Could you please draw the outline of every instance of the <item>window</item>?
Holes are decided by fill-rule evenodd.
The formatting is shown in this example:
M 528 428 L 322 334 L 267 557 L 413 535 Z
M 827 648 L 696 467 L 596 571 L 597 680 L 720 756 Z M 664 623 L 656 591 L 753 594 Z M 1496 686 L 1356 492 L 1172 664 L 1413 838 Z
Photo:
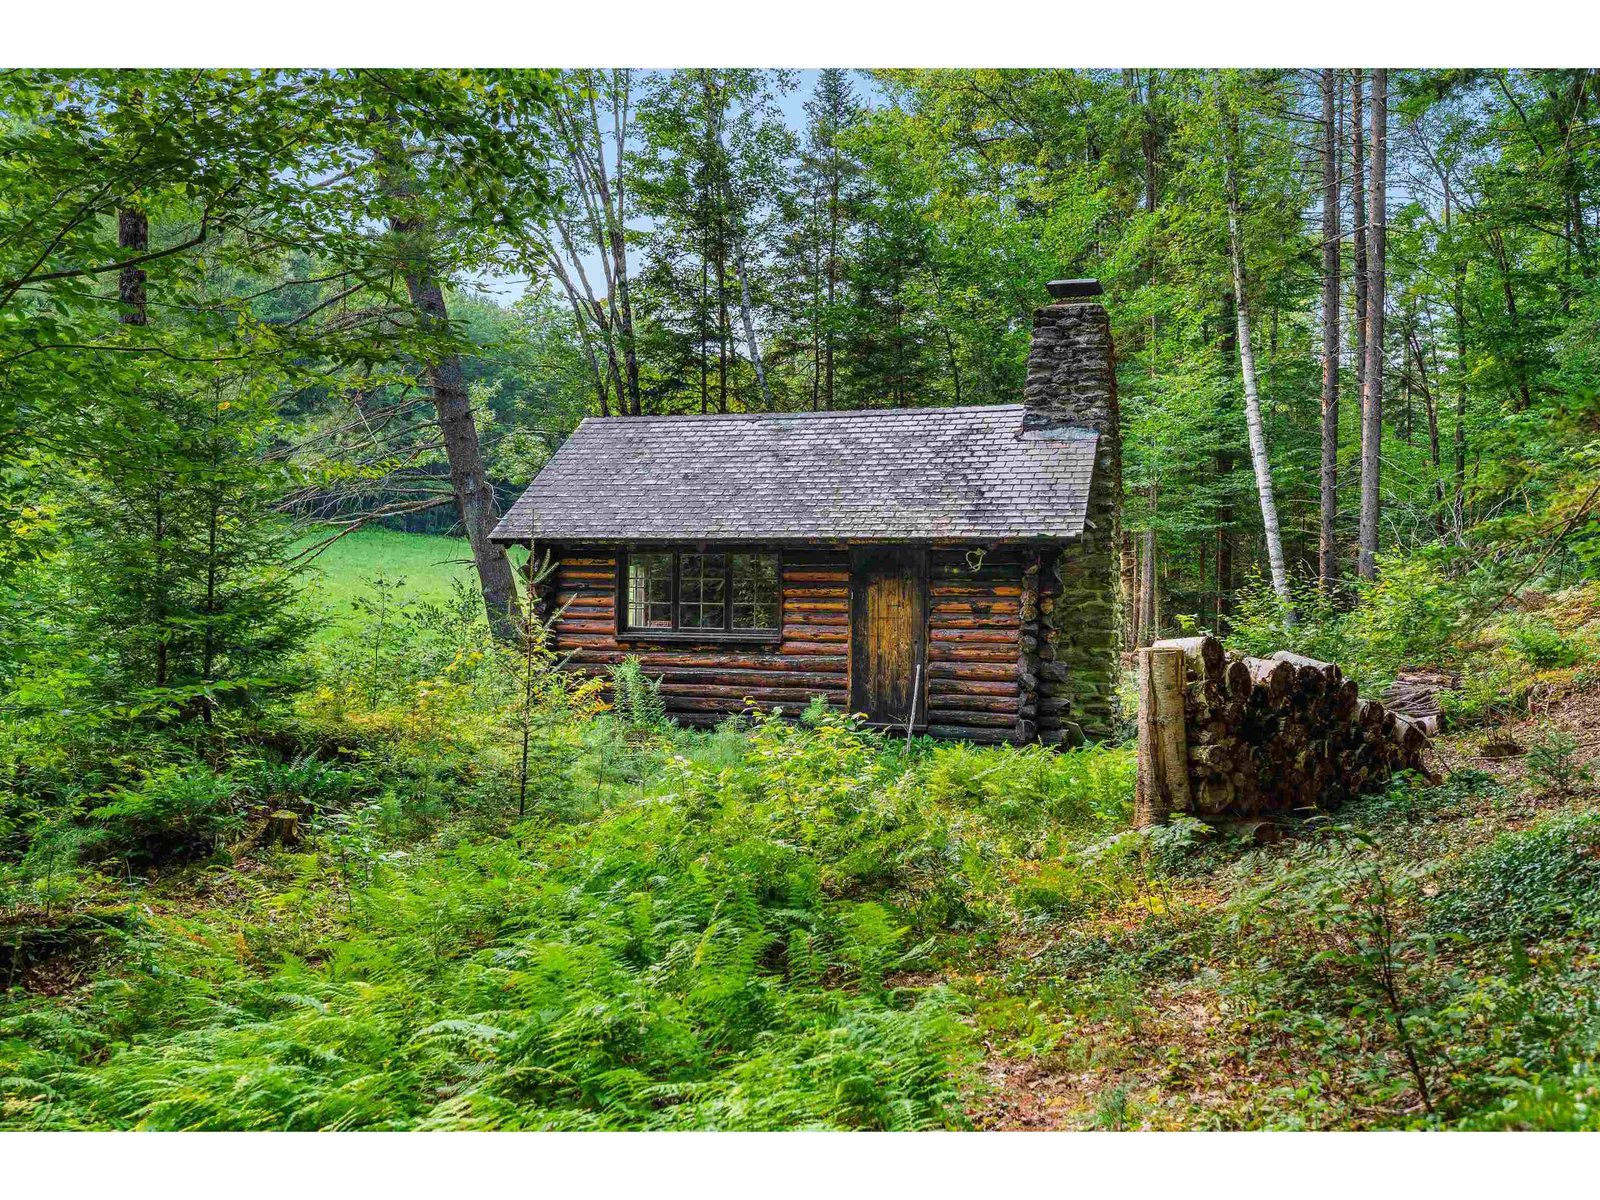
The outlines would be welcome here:
M 682 629 L 707 629 L 720 630 L 726 627 L 727 554 L 684 553 L 679 556 L 679 584 L 678 627 Z
M 732 566 L 732 595 L 731 628 L 737 630 L 777 629 L 779 625 L 779 594 L 778 557 L 774 554 L 734 554 Z
M 630 628 L 672 628 L 672 585 L 673 555 L 668 552 L 629 555 L 627 566 L 627 622 Z
M 670 635 L 775 637 L 780 625 L 779 555 L 772 552 L 740 551 L 710 552 L 684 550 L 628 553 L 624 563 L 625 631 L 659 631 Z

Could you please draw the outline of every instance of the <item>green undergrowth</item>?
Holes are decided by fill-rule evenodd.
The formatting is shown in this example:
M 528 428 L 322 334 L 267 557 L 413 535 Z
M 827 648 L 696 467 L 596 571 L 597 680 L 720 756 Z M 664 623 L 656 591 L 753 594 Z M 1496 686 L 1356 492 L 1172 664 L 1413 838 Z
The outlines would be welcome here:
M 66 689 L 22 709 L 0 737 L 0 1124 L 7 1129 L 910 1129 L 1008 1126 L 1021 1111 L 1066 1128 L 1593 1128 L 1600 1124 L 1600 794 L 1579 738 L 1552 730 L 1529 746 L 1522 775 L 1460 770 L 1437 786 L 1409 774 L 1334 814 L 1305 814 L 1279 843 L 1259 846 L 1183 817 L 1149 832 L 1129 829 L 1135 763 L 1130 747 L 992 748 L 885 737 L 816 702 L 799 712 L 751 712 L 704 732 L 673 726 L 636 661 L 586 683 L 559 671 L 547 645 L 495 646 L 468 588 L 422 603 L 380 575 L 356 595 L 350 629 L 311 648 L 307 686 L 273 708 L 184 722 L 87 709 Z M 1569 648 L 1587 636 L 1586 599 L 1575 594 L 1543 610 Z M 1531 633 L 1517 654 L 1563 663 L 1573 655 Z M 268 814 L 296 818 L 294 845 L 267 843 Z M 1545 667 L 1582 689 L 1579 665 Z
M 1091 749 L 1062 755 L 891 742 L 818 708 L 801 725 L 772 714 L 706 734 L 632 726 L 607 714 L 563 723 L 562 787 L 544 787 L 526 819 L 458 802 L 441 814 L 393 762 L 401 736 L 380 708 L 340 728 L 349 761 L 334 767 L 303 758 L 238 768 L 239 779 L 278 808 L 311 798 L 308 845 L 227 853 L 140 889 L 146 900 L 114 930 L 86 986 L 45 999 L 13 987 L 0 1017 L 0 1121 L 10 1128 L 926 1128 L 964 1125 L 960 1091 L 976 1050 L 960 999 L 934 977 L 942 937 L 1010 919 L 1013 889 L 999 865 L 1039 851 L 1068 827 L 1089 833 L 1123 817 L 1132 768 L 1126 752 Z M 162 769 L 100 814 L 115 825 L 158 795 L 184 819 L 191 776 Z M 469 793 L 483 763 L 455 747 L 437 787 Z M 306 705 L 304 720 L 328 734 L 326 699 Z

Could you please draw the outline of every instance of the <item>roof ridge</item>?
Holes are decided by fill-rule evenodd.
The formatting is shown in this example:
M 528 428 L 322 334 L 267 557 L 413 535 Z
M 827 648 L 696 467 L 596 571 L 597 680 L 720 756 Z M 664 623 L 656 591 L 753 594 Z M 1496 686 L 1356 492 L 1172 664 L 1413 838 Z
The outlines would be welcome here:
M 586 416 L 580 424 L 627 423 L 631 424 L 696 422 L 707 421 L 757 421 L 779 419 L 807 420 L 837 418 L 876 417 L 905 414 L 987 412 L 996 412 L 1027 407 L 1021 402 L 1009 402 L 1004 404 L 907 406 L 837 410 L 769 412 L 660 414 L 643 414 L 636 416 Z

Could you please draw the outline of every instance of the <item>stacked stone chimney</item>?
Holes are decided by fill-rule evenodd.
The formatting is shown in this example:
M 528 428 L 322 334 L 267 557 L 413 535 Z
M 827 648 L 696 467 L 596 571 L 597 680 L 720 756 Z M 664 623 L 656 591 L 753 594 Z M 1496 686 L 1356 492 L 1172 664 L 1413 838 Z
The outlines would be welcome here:
M 1122 497 L 1119 414 L 1116 391 L 1114 350 L 1108 311 L 1094 299 L 1103 290 L 1096 280 L 1060 280 L 1047 285 L 1054 302 L 1036 310 L 1024 393 L 1026 429 L 1068 434 L 1075 429 L 1098 434 L 1086 525 L 1081 539 L 1047 558 L 1039 588 L 1037 734 L 1046 743 L 1075 744 L 1085 738 L 1105 738 L 1114 734 L 1118 659 L 1119 581 L 1117 566 Z

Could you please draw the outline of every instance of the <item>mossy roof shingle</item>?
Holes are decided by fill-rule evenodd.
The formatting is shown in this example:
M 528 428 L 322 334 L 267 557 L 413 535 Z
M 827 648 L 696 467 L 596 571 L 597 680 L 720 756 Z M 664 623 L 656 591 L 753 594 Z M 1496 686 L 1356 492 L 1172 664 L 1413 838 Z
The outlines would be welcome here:
M 585 419 L 500 521 L 492 536 L 499 541 L 723 541 L 849 539 L 887 540 L 1069 538 L 1083 530 L 1097 438 L 1095 431 L 1049 423 L 1019 404 L 981 407 L 892 409 L 842 412 Z

